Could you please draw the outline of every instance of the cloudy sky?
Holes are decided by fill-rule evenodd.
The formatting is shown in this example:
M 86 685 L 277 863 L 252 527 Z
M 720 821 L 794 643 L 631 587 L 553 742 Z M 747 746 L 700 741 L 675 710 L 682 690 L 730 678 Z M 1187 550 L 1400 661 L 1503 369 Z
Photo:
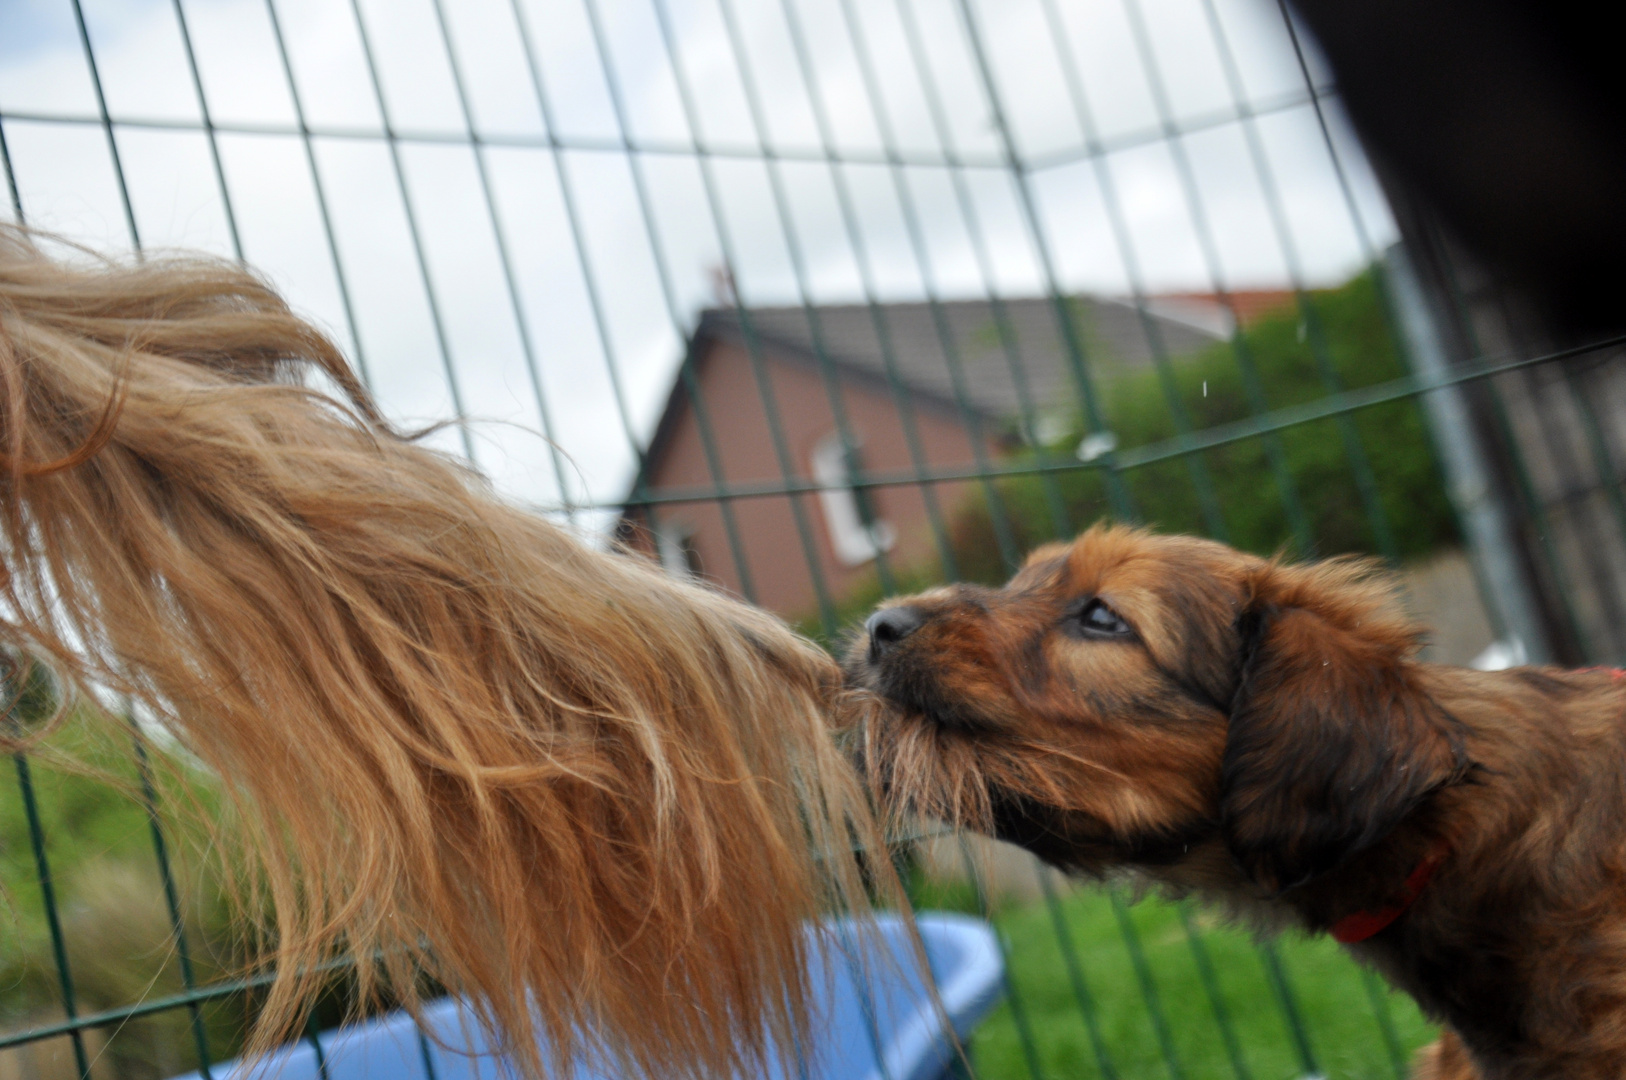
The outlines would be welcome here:
M 13 215 L 12 185 L 27 221 L 110 251 L 184 246 L 247 258 L 353 351 L 391 414 L 412 423 L 455 417 L 460 399 L 478 462 L 512 497 L 536 504 L 611 502 L 623 493 L 675 373 L 684 333 L 715 296 L 716 268 L 730 262 L 741 297 L 750 305 L 1034 295 L 1046 290 L 1045 256 L 1061 289 L 1105 293 L 1197 291 L 1336 282 L 1358 268 L 1394 228 L 1332 101 L 1334 141 L 1350 187 L 1340 185 L 1275 0 L 741 0 L 234 0 L 79 0 L 91 48 L 87 56 L 72 0 L 0 0 L 0 127 L 11 166 L 0 214 Z M 99 77 L 137 236 L 132 236 L 94 80 Z M 1000 131 L 1002 115 L 1035 212 L 1028 218 Z M 202 120 L 215 125 L 220 181 Z M 990 98 L 973 33 L 995 88 Z

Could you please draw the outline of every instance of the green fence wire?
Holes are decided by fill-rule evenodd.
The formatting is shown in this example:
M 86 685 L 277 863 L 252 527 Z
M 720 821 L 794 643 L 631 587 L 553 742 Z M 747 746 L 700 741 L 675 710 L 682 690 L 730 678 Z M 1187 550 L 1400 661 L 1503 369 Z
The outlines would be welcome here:
M 323 310 L 386 407 L 426 397 L 401 385 L 400 343 L 369 293 L 382 280 L 339 158 L 382 151 L 371 197 L 397 211 L 392 287 L 425 331 L 416 343 L 465 456 L 494 466 L 477 421 L 506 348 L 502 390 L 545 441 L 545 462 L 517 496 L 588 530 L 634 525 L 659 539 L 696 507 L 713 508 L 725 564 L 704 568 L 751 600 L 790 561 L 808 577 L 808 627 L 835 641 L 863 599 L 966 572 L 965 506 L 981 507 L 998 565 L 1013 569 L 1033 542 L 1068 537 L 1100 515 L 1146 521 L 1147 476 L 1190 497 L 1189 528 L 1235 540 L 1234 448 L 1262 450 L 1251 498 L 1280 508 L 1278 544 L 1302 554 L 1328 554 L 1291 441 L 1311 429 L 1335 446 L 1363 547 L 1397 563 L 1412 540 L 1398 528 L 1365 418 L 1448 395 L 1464 405 L 1503 512 L 1503 530 L 1475 527 L 1470 497 L 1429 459 L 1430 483 L 1451 495 L 1492 631 L 1538 658 L 1597 663 L 1626 659 L 1626 507 L 1620 339 L 1561 349 L 1546 341 L 1411 208 L 1396 206 L 1397 230 L 1339 113 L 1336 93 L 1285 5 L 1256 0 L 498 0 L 388 10 L 367 0 L 134 0 L 121 12 L 81 0 L 0 11 L 0 159 L 11 217 L 137 250 L 170 233 L 152 196 L 150 138 L 201 139 L 203 180 L 186 181 L 220 223 L 215 247 L 254 262 L 266 225 L 239 157 L 250 147 L 295 148 L 278 182 L 310 190 L 316 257 L 299 265 Z M 1140 903 L 1116 889 L 1076 889 L 1034 864 L 1026 901 L 1002 900 L 967 852 L 964 892 L 920 872 L 920 902 L 953 903 L 995 918 L 1009 967 L 1005 1010 L 973 1039 L 969 1075 L 1147 1077 L 1403 1076 L 1407 1055 L 1429 1032 L 1412 1007 L 1324 944 L 1293 939 L 1257 945 L 1183 904 Z M 115 1051 L 147 1017 L 184 1016 L 184 1068 L 208 1069 L 232 1049 L 209 1028 L 208 1009 L 252 1000 L 269 980 L 202 977 L 145 731 L 132 722 L 140 811 L 156 870 L 179 992 L 87 1005 L 63 905 L 63 860 L 75 858 L 73 836 L 48 837 L 53 787 L 27 755 L 15 755 L 17 822 L 29 857 L 7 863 L 18 951 L 40 938 L 51 991 L 15 1016 L 0 1010 L 0 1055 L 63 1044 L 78 1076 L 151 1075 Z M 1192 358 L 1170 344 L 1167 256 L 1137 208 L 1136 155 L 1154 155 L 1184 263 L 1180 288 L 1222 313 L 1230 329 L 1213 337 L 1240 382 L 1239 415 L 1204 422 L 1186 382 Z M 1131 310 L 1162 424 L 1138 445 L 1115 443 L 1121 378 L 1080 314 L 1085 292 L 1061 218 L 1088 203 L 1115 298 Z M 1228 184 L 1248 189 L 1263 251 L 1318 388 L 1310 398 L 1282 398 L 1245 302 L 1260 274 L 1236 268 Z M 830 558 L 819 502 L 835 490 L 872 509 L 901 492 L 919 493 L 923 543 L 911 550 L 881 542 L 870 511 L 873 582 L 858 590 Z M 850 329 L 827 298 L 833 261 L 874 345 L 873 388 L 890 406 L 904 446 L 899 462 L 873 462 L 850 393 Z M 223 16 L 261 26 L 277 113 L 245 112 L 210 69 Z M 181 106 L 131 96 L 130 27 L 171 40 L 186 83 Z M 1384 342 L 1349 343 L 1329 315 L 1338 278 L 1360 270 L 1374 281 Z M 470 333 L 466 290 L 440 225 L 454 217 L 489 243 L 476 319 L 509 344 Z M 1350 235 L 1335 275 L 1293 201 L 1309 159 L 1327 197 L 1315 205 Z M 656 419 L 675 408 L 692 421 L 701 472 L 677 481 L 661 473 Z M 846 473 L 839 486 L 815 475 L 788 423 L 811 412 L 828 416 Z M 743 348 L 743 399 L 707 378 L 707 326 L 734 333 Z M 349 106 L 312 69 L 311 51 L 342 40 L 355 44 Z M 818 391 L 786 390 L 784 312 L 798 313 Z M 534 109 L 534 123 L 491 119 L 496 44 L 515 54 L 511 107 Z M 73 68 L 87 92 L 55 99 L 21 84 L 41 57 Z M 538 267 L 567 277 L 578 301 L 570 337 L 538 296 Z M 1387 348 L 1411 366 L 1352 386 L 1344 354 Z M 1443 365 L 1424 363 L 1401 310 L 1415 300 L 1436 320 Z M 767 463 L 740 461 L 729 443 L 743 408 L 765 429 Z M 517 161 L 524 191 L 553 199 L 556 245 L 541 251 L 532 208 L 513 195 Z M 111 202 L 54 188 L 76 161 L 110 178 Z M 415 19 L 427 91 L 402 81 L 400 23 Z M 1519 565 L 1538 615 L 1519 623 L 1501 565 Z M 964 432 L 966 453 L 951 461 L 932 448 L 932 425 L 946 418 Z M 454 152 L 473 180 L 453 193 L 425 154 Z M 789 514 L 793 548 L 762 540 L 763 506 Z M 1225 178 L 1198 162 L 1206 139 L 1240 148 Z M 978 391 L 995 369 L 1011 389 L 1008 415 L 994 415 Z M 715 309 L 703 317 L 696 252 L 716 259 Z M 1132 83 L 1145 106 L 1134 123 L 1102 119 Z M 1059 412 L 1092 453 L 1039 434 Z M 1195 48 L 1214 75 L 1200 104 L 1189 93 Z M 936 399 L 920 393 L 920 351 L 942 372 Z M 1431 415 L 1433 444 L 1468 436 Z M 966 331 L 966 304 L 986 314 L 988 335 Z M 900 324 L 898 305 L 923 309 L 923 324 Z

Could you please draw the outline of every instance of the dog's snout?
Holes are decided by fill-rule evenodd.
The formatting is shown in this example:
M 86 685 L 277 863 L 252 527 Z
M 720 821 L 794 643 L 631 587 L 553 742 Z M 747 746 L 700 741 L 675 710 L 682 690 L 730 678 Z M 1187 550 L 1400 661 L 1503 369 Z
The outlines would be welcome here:
M 921 609 L 910 606 L 898 606 L 877 611 L 866 621 L 865 628 L 869 636 L 869 653 L 872 660 L 878 659 L 925 623 L 925 617 Z

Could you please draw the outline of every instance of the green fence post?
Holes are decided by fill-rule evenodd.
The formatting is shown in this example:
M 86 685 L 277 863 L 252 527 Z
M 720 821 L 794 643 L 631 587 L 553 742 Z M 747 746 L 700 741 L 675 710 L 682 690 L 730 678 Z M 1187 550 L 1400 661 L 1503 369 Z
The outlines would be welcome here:
M 982 91 L 989 107 L 1005 163 L 1014 180 L 1024 226 L 1033 246 L 1044 288 L 1055 313 L 1059 333 L 1080 396 L 1087 433 L 1110 433 L 1102 404 L 1088 369 L 1085 349 L 1075 321 L 1061 290 L 1060 281 L 1030 186 L 1030 177 L 1019 158 L 969 0 L 958 0 L 955 9 L 962 30 L 971 49 Z M 1114 451 L 1108 451 L 1095 459 L 1105 471 L 1109 500 L 1115 515 L 1127 522 L 1137 520 L 1117 465 Z M 912 0 L 898 0 L 901 6 L 907 6 Z
M 159 812 L 158 795 L 153 778 L 145 737 L 127 703 L 126 716 L 131 728 L 144 806 L 147 816 L 184 988 L 188 995 L 196 994 L 197 986 L 180 903 Z M 212 1080 L 210 1056 L 199 1003 L 194 999 L 188 1001 L 189 1022 L 203 1080 Z
M 350 0 L 350 8 L 359 36 L 367 74 L 381 122 L 417 268 L 433 330 L 444 376 L 455 414 L 460 441 L 465 455 L 471 464 L 478 462 L 456 365 L 439 299 L 433 282 L 418 220 L 418 210 L 414 205 L 388 103 L 380 80 L 372 43 L 359 0 Z
M 1026 1010 L 1009 963 L 1009 947 L 1002 932 L 995 926 L 994 934 L 1004 970 L 1003 978 L 1007 999 L 1017 1030 L 1026 1065 L 1032 1080 L 1043 1080 L 1042 1067 L 1038 1057 L 1037 1044 Z M 963 867 L 972 886 L 976 904 L 984 920 L 991 918 L 991 908 L 980 870 L 972 854 L 966 837 L 962 833 L 958 838 Z
M 451 38 L 443 0 L 433 0 L 432 7 L 452 78 L 463 128 L 471 150 L 507 294 L 508 304 L 525 364 L 560 498 L 568 518 L 575 520 L 574 501 L 566 477 L 564 458 L 557 439 L 529 319 L 526 315 L 510 248 L 491 182 L 484 144 L 476 130 L 462 66 Z
M 1362 982 L 1394 1073 L 1395 1080 L 1405 1080 L 1406 1069 L 1404 1053 L 1393 1020 L 1387 996 L 1388 992 L 1379 977 L 1363 964 L 1360 970 Z
M 824 157 L 836 197 L 846 239 L 852 248 L 865 302 L 881 354 L 884 373 L 926 508 L 928 522 L 945 576 L 954 580 L 959 574 L 946 523 L 935 485 L 926 481 L 927 462 L 910 395 L 901 383 L 892 335 L 881 306 L 869 246 L 865 243 L 854 200 L 845 173 L 835 158 L 835 136 L 828 112 L 815 77 L 813 62 L 807 50 L 805 33 L 793 0 L 779 0 L 787 23 L 802 85 L 808 98 L 819 139 L 818 151 Z
M 1217 243 L 1199 192 L 1194 172 L 1159 79 L 1152 80 L 1158 92 L 1154 99 L 1180 181 L 1185 205 L 1191 217 L 1209 283 L 1218 301 L 1230 314 L 1234 325 L 1231 341 L 1251 415 L 1260 416 L 1269 409 L 1259 374 L 1243 329 L 1242 317 L 1225 279 Z M 1124 216 L 1089 100 L 1055 0 L 1042 0 L 1042 6 L 1070 97 L 1084 135 L 1086 153 L 1092 163 L 1098 186 L 1107 198 L 1116 245 L 1123 251 L 1133 250 Z M 1280 437 L 1273 434 L 1263 440 L 1275 483 L 1296 544 L 1303 554 L 1313 553 L 1315 544 L 1310 522 L 1304 510 Z M 1132 284 L 1137 311 L 1146 319 L 1146 291 L 1137 269 Z
M 1247 1066 L 1206 944 L 1191 915 L 1188 902 L 1180 902 L 1176 908 L 1202 983 L 1210 1002 L 1233 1073 L 1238 1080 L 1251 1080 L 1251 1074 Z
M 1266 940 L 1259 945 L 1259 952 L 1263 959 L 1271 987 L 1277 997 L 1302 1067 L 1307 1075 L 1316 1076 L 1321 1074 L 1296 997 L 1287 972 L 1274 941 Z
M 1113 1062 L 1101 1030 L 1097 1005 L 1085 979 L 1074 941 L 1052 879 L 1053 872 L 1035 858 L 1034 866 L 1044 897 L 1045 903 L 1062 955 L 1070 986 L 1080 1011 L 1097 1065 L 1103 1080 L 1117 1080 L 1119 1074 Z
M 1117 888 L 1108 888 L 1108 896 L 1123 940 L 1130 956 L 1133 969 L 1167 1069 L 1172 1080 L 1186 1080 L 1187 1074 L 1174 1045 L 1172 1033 L 1162 1006 L 1161 999 L 1137 929 Z
M 74 989 L 58 907 L 54 881 L 50 868 L 43 826 L 41 821 L 30 767 L 25 754 L 16 751 L 13 755 L 20 794 L 26 816 L 30 842 L 53 954 L 62 1006 L 70 1026 L 68 1032 L 77 1069 L 81 1077 L 88 1076 L 89 1066 L 81 1029 L 76 1025 L 77 1009 Z

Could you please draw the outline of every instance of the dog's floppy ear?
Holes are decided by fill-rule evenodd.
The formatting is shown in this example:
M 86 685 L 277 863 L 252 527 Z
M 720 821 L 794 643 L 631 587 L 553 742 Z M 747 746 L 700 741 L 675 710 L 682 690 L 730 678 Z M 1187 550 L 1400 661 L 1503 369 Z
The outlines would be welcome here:
M 1304 568 L 1271 567 L 1270 575 L 1287 578 L 1286 588 L 1263 588 L 1238 621 L 1241 643 L 1240 674 L 1232 706 L 1221 781 L 1221 826 L 1231 851 L 1252 879 L 1275 892 L 1292 888 L 1326 872 L 1385 837 L 1433 792 L 1461 775 L 1465 762 L 1446 715 L 1416 686 L 1418 630 L 1399 612 L 1388 589 L 1359 563 L 1336 563 Z

